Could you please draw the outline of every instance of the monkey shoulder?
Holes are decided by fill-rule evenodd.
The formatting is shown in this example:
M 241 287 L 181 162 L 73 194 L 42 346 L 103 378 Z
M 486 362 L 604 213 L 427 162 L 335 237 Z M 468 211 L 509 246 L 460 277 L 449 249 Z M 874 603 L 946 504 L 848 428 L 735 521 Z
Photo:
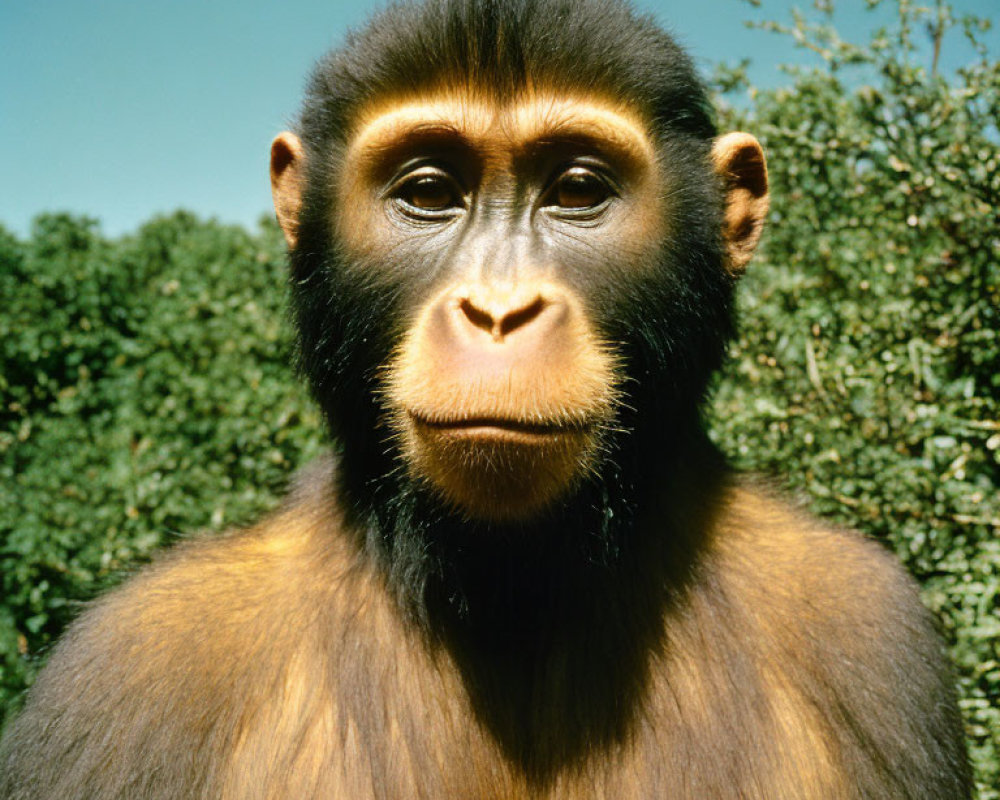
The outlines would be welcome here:
M 888 549 L 856 531 L 827 524 L 749 480 L 731 485 L 724 497 L 709 537 L 708 553 L 737 594 L 744 592 L 750 602 L 776 616 L 777 625 L 844 630 L 850 642 L 877 640 L 883 648 L 894 646 L 893 638 L 898 635 L 907 643 L 927 637 L 938 643 L 931 616 L 921 603 L 917 584 Z
M 745 727 L 760 731 L 760 718 L 769 719 L 776 751 L 796 755 L 786 762 L 812 766 L 794 779 L 814 787 L 817 796 L 967 797 L 968 774 L 951 673 L 933 616 L 921 603 L 917 585 L 887 549 L 855 532 L 827 525 L 749 482 L 733 485 L 722 500 L 709 533 L 706 556 L 678 629 L 680 665 L 666 665 L 682 676 L 684 652 L 711 653 L 696 671 L 700 682 L 686 693 L 693 698 L 713 694 L 720 714 L 732 719 L 746 709 Z M 834 790 L 831 775 L 844 775 L 849 782 Z M 824 763 L 845 765 L 842 769 L 825 770 Z
M 365 593 L 347 584 L 366 582 L 340 531 L 334 508 L 317 485 L 296 488 L 284 506 L 254 527 L 214 536 L 199 536 L 180 543 L 89 607 L 62 637 L 29 693 L 24 712 L 15 720 L 0 746 L 0 798 L 50 796 L 159 797 L 155 785 L 190 787 L 191 797 L 216 785 L 215 764 L 196 758 L 199 750 L 234 751 L 247 736 L 247 721 L 273 714 L 275 696 L 290 704 L 290 672 L 318 662 L 314 654 L 331 646 L 331 634 L 350 615 L 337 595 L 353 595 L 363 605 Z M 121 757 L 125 752 L 140 752 L 143 757 Z
M 206 668 L 226 673 L 261 652 L 293 645 L 293 637 L 314 628 L 319 612 L 353 575 L 356 561 L 339 530 L 341 523 L 332 504 L 315 492 L 296 489 L 278 510 L 250 528 L 230 530 L 219 535 L 200 535 L 179 543 L 88 610 L 69 633 L 64 650 L 85 652 L 95 645 L 101 655 L 144 672 L 166 671 L 180 675 L 189 666 L 204 675 Z M 108 652 L 103 645 L 114 643 L 114 652 Z

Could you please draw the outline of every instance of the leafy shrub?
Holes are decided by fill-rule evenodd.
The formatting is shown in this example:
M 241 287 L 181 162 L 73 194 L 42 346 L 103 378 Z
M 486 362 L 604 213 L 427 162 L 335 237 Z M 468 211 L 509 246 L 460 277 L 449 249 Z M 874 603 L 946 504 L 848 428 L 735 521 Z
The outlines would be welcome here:
M 715 437 L 739 465 L 773 474 L 807 498 L 816 511 L 886 541 L 922 583 L 925 600 L 940 616 L 957 668 L 968 737 L 983 800 L 1000 799 L 1000 515 L 1000 247 L 999 64 L 986 56 L 947 79 L 921 66 L 910 32 L 927 21 L 940 32 L 957 23 L 974 38 L 977 22 L 951 19 L 945 6 L 931 19 L 903 2 L 899 30 L 878 31 L 865 48 L 841 42 L 830 29 L 799 19 L 785 31 L 821 54 L 825 69 L 794 73 L 791 88 L 753 93 L 748 108 L 723 107 L 723 127 L 744 127 L 760 135 L 769 157 L 774 206 L 764 244 L 741 289 L 742 331 L 710 412 Z M 321 448 L 320 418 L 291 374 L 282 239 L 272 222 L 252 234 L 177 212 L 115 242 L 103 238 L 93 220 L 57 215 L 40 216 L 26 242 L 0 229 L 0 718 L 15 707 L 53 639 L 85 600 L 179 535 L 246 522 L 277 502 L 290 471 Z M 720 91 L 747 89 L 740 67 L 718 72 Z M 860 68 L 866 86 L 850 78 Z

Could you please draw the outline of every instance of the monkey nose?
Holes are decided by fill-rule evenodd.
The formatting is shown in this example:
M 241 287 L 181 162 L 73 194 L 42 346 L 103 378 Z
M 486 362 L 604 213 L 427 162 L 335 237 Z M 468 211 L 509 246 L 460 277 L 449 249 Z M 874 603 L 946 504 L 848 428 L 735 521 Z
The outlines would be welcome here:
M 493 341 L 500 342 L 507 336 L 533 323 L 542 315 L 549 303 L 542 295 L 536 294 L 532 299 L 517 299 L 513 302 L 496 301 L 492 298 L 483 298 L 459 297 L 458 302 L 458 311 L 465 321 L 473 327 L 490 334 Z
M 556 288 L 536 285 L 509 288 L 488 285 L 463 286 L 446 293 L 435 302 L 424 331 L 435 344 L 434 350 L 442 360 L 455 365 L 461 363 L 470 376 L 508 368 L 518 363 L 519 368 L 560 360 L 571 351 L 571 306 Z
M 495 345 L 503 345 L 509 348 L 516 346 L 527 348 L 545 347 L 541 339 L 554 333 L 566 323 L 568 315 L 567 303 L 558 288 L 538 283 L 529 283 L 516 285 L 484 283 L 460 286 L 446 294 L 444 322 L 453 340 L 471 347 Z

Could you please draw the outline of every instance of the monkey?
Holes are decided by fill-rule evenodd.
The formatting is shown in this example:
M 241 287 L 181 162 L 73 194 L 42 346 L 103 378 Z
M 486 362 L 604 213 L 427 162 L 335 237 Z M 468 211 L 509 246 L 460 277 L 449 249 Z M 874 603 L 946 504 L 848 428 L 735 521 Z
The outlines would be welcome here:
M 69 798 L 636 798 L 800 800 L 863 798 L 968 798 L 973 791 L 951 676 L 932 618 L 919 601 L 915 584 L 878 543 L 810 517 L 757 479 L 733 472 L 706 434 L 700 411 L 735 329 L 733 294 L 762 232 L 769 199 L 765 154 L 752 134 L 717 132 L 706 89 L 685 52 L 653 21 L 619 0 L 428 0 L 388 6 L 316 65 L 296 125 L 271 144 L 271 178 L 276 214 L 289 248 L 291 299 L 302 371 L 324 416 L 335 447 L 301 475 L 278 511 L 248 528 L 180 543 L 85 611 L 59 642 L 0 747 L 0 798 Z

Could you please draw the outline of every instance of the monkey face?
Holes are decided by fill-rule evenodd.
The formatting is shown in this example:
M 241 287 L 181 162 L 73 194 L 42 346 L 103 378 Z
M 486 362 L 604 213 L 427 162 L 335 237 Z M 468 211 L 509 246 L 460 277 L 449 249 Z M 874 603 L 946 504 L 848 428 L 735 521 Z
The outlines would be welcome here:
M 685 239 L 685 219 L 723 219 L 720 209 L 691 201 L 691 186 L 680 179 L 639 111 L 601 96 L 569 95 L 533 88 L 500 102 L 468 90 L 435 91 L 410 99 L 370 102 L 355 115 L 335 170 L 312 169 L 309 177 L 334 199 L 321 225 L 330 230 L 338 248 L 337 274 L 342 286 L 363 287 L 374 302 L 392 301 L 380 328 L 394 333 L 375 369 L 374 396 L 399 467 L 467 517 L 494 522 L 525 521 L 554 504 L 595 468 L 612 432 L 629 426 L 620 413 L 632 400 L 626 393 L 629 327 L 646 328 L 655 360 L 677 345 L 667 339 L 681 324 L 654 325 L 660 317 L 705 315 L 691 298 L 684 254 L 663 255 Z M 303 153 L 296 136 L 283 133 L 271 149 L 277 213 L 293 250 L 297 245 Z M 745 208 L 728 211 L 724 220 L 747 250 Z M 760 153 L 753 137 L 739 147 L 728 137 L 728 151 Z M 715 170 L 730 179 L 731 152 Z M 747 181 L 737 173 L 729 197 Z M 697 168 L 705 184 L 715 177 Z
M 489 520 L 513 520 L 530 517 L 568 491 L 593 464 L 605 431 L 615 423 L 620 376 L 616 367 L 616 345 L 596 331 L 591 305 L 599 301 L 623 263 L 640 264 L 659 238 L 655 162 L 639 123 L 628 111 L 592 101 L 556 99 L 542 95 L 497 107 L 469 97 L 445 97 L 369 112 L 351 139 L 339 188 L 341 214 L 335 222 L 358 280 L 386 281 L 409 287 L 409 325 L 382 372 L 381 400 L 399 455 L 412 478 L 425 482 L 466 515 Z

